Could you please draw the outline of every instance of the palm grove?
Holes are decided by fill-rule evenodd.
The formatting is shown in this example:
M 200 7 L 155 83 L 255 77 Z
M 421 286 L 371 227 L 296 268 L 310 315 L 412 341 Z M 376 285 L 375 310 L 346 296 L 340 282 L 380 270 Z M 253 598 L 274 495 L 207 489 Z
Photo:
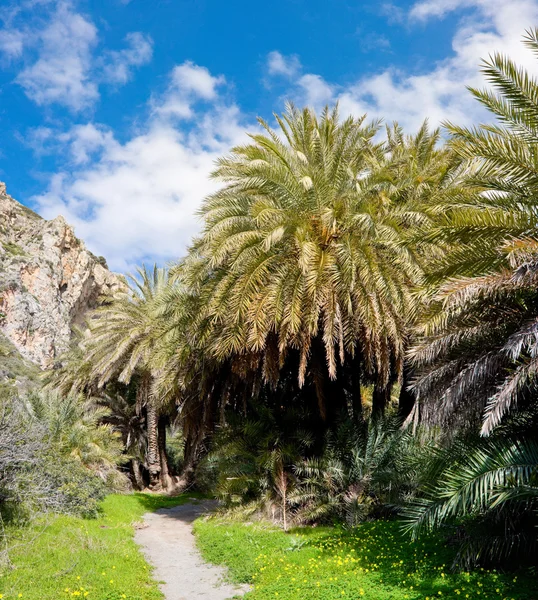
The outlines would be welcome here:
M 121 295 L 109 300 L 89 318 L 88 329 L 47 383 L 62 397 L 76 398 L 125 449 L 115 464 L 127 464 L 133 486 L 171 489 L 179 482 L 208 487 L 231 509 L 264 513 L 284 525 L 342 520 L 352 525 L 364 519 L 398 515 L 413 536 L 444 524 L 461 543 L 460 562 L 528 559 L 537 541 L 537 468 L 535 385 L 538 320 L 538 82 L 503 56 L 495 55 L 482 66 L 491 89 L 469 91 L 490 113 L 492 123 L 468 129 L 446 122 L 443 131 L 429 129 L 426 121 L 416 135 L 406 135 L 397 124 L 385 127 L 364 117 L 341 118 L 336 107 L 320 113 L 288 105 L 274 129 L 260 119 L 260 132 L 219 160 L 213 174 L 221 186 L 202 203 L 203 228 L 185 257 L 168 269 L 140 270 Z M 538 54 L 538 30 L 527 33 L 524 43 Z M 103 460 L 81 461 L 89 468 L 103 472 Z

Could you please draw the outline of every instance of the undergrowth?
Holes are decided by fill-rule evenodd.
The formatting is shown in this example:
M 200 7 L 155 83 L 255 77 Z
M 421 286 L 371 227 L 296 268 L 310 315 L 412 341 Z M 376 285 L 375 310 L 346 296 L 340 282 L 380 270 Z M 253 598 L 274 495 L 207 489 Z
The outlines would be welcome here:
M 450 567 L 456 551 L 438 537 L 428 537 L 413 543 L 401 533 L 399 523 L 382 521 L 364 523 L 350 530 L 335 528 L 303 528 L 294 530 L 289 534 L 267 525 L 234 523 L 215 518 L 198 520 L 194 526 L 203 557 L 210 561 L 227 565 L 233 581 L 253 584 L 254 588 L 245 598 L 249 600 L 265 600 L 278 598 L 288 600 L 332 600 L 341 599 L 404 600 L 462 599 L 537 600 L 538 586 L 532 578 L 521 574 L 503 574 L 493 570 L 480 569 L 473 572 L 452 573 Z

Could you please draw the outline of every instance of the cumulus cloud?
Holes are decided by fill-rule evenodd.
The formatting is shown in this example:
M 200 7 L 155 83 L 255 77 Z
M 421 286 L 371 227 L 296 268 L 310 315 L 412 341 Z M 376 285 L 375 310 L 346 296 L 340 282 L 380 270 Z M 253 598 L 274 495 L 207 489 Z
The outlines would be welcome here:
M 271 76 L 282 76 L 290 78 L 294 77 L 301 69 L 301 64 L 298 57 L 295 55 L 286 56 L 277 51 L 273 51 L 268 54 L 267 63 L 268 74 Z
M 92 104 L 99 96 L 96 83 L 90 78 L 90 72 L 92 51 L 97 42 L 97 30 L 93 23 L 74 11 L 69 3 L 58 3 L 56 10 L 47 26 L 36 35 L 38 48 L 38 57 L 35 62 L 21 71 L 16 80 L 24 89 L 27 95 L 39 105 L 54 103 L 64 104 L 73 110 L 79 110 Z
M 108 128 L 102 125 L 90 123 L 73 126 L 67 133 L 62 134 L 57 138 L 60 144 L 68 147 L 71 160 L 74 165 L 82 165 L 89 162 L 95 155 L 106 148 L 111 149 L 117 145 L 112 131 Z
M 211 101 L 217 98 L 217 88 L 226 82 L 223 76 L 214 77 L 207 68 L 196 65 L 189 60 L 182 64 L 175 67 L 170 74 L 168 87 L 164 95 L 152 99 L 153 112 L 161 118 L 188 118 L 192 116 L 192 104 L 198 100 Z
M 226 101 L 216 90 L 225 83 L 222 78 L 212 76 L 208 70 L 188 62 L 175 68 L 170 75 L 171 87 L 159 98 L 154 97 L 151 104 L 168 107 L 174 93 L 189 99 L 189 115 L 182 114 L 182 122 L 171 119 L 169 111 L 153 111 L 143 129 L 125 143 L 120 143 L 108 129 L 93 123 L 75 128 L 64 134 L 63 141 L 79 168 L 65 170 L 53 176 L 47 192 L 33 199 L 41 213 L 47 219 L 63 214 L 93 251 L 106 257 L 111 267 L 120 271 L 128 270 L 143 261 L 165 262 L 182 255 L 199 224 L 194 215 L 204 196 L 216 189 L 216 184 L 208 178 L 216 158 L 245 137 L 241 113 L 235 104 Z
M 146 64 L 151 61 L 153 50 L 153 41 L 151 37 L 139 32 L 131 32 L 126 37 L 127 47 L 118 51 L 109 51 L 105 54 L 104 61 L 103 74 L 105 81 L 124 84 L 131 79 L 133 67 L 137 67 Z
M 305 74 L 300 77 L 297 83 L 297 86 L 301 92 L 301 102 L 318 110 L 327 104 L 333 102 L 335 93 L 337 88 L 324 80 L 320 75 L 312 74 Z
M 19 9 L 10 16 L 9 25 L 0 30 L 0 54 L 16 64 L 18 60 L 23 66 L 14 80 L 22 87 L 29 98 L 39 105 L 57 104 L 68 107 L 73 114 L 93 106 L 100 99 L 99 86 L 107 83 L 124 84 L 131 79 L 134 68 L 142 66 L 152 60 L 153 42 L 149 36 L 139 32 L 128 33 L 125 39 L 125 47 L 119 50 L 100 49 L 98 30 L 90 18 L 77 11 L 73 2 L 69 0 L 48 0 L 44 3 L 49 11 L 45 18 L 34 16 L 35 1 L 21 2 Z
M 367 113 L 372 117 L 382 117 L 388 120 L 397 120 L 409 130 L 417 130 L 425 116 L 436 126 L 446 119 L 466 124 L 479 120 L 485 116 L 483 110 L 467 91 L 466 86 L 482 87 L 484 82 L 479 70 L 481 61 L 497 51 L 509 55 L 519 64 L 531 69 L 536 69 L 536 59 L 521 44 L 522 35 L 529 24 L 538 22 L 538 3 L 533 0 L 424 0 L 413 5 L 406 17 L 411 26 L 427 26 L 427 20 L 443 18 L 455 10 L 466 9 L 465 15 L 461 17 L 452 40 L 452 54 L 439 62 L 432 69 L 417 73 L 410 69 L 388 68 L 378 73 L 364 77 L 345 87 L 330 83 L 319 75 L 307 74 L 301 76 L 290 93 L 299 102 L 304 102 L 318 108 L 320 104 L 339 101 L 342 113 L 359 114 Z

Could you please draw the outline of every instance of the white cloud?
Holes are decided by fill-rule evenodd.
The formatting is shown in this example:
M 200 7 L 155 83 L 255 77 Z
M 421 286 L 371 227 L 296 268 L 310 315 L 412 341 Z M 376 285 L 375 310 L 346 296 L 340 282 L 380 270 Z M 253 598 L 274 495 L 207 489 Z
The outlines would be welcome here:
M 462 8 L 474 7 L 478 4 L 482 4 L 487 6 L 487 2 L 482 2 L 474 0 L 425 0 L 417 2 L 413 5 L 409 13 L 410 19 L 425 20 L 434 17 L 442 17 L 449 13 Z
M 110 51 L 106 53 L 103 70 L 104 80 L 117 83 L 125 83 L 130 80 L 132 73 L 132 68 L 146 64 L 151 61 L 153 50 L 153 42 L 150 36 L 147 36 L 139 32 L 131 32 L 126 37 L 127 47 L 119 51 Z
M 60 132 L 51 127 L 41 126 L 29 129 L 24 136 L 19 134 L 18 138 L 22 143 L 31 148 L 36 156 L 53 155 L 61 155 L 65 163 L 75 167 L 89 162 L 106 147 L 110 147 L 114 142 L 114 137 L 111 130 L 101 125 L 90 123 L 72 126 L 68 131 Z
M 294 77 L 301 69 L 301 64 L 298 57 L 295 55 L 286 56 L 277 51 L 273 51 L 268 54 L 267 61 L 267 66 L 269 75 L 274 76 L 284 76 L 290 78 Z
M 113 149 L 117 144 L 111 131 L 103 126 L 90 123 L 73 126 L 70 131 L 58 137 L 59 142 L 64 145 L 68 145 L 72 162 L 76 165 L 81 165 L 89 162 L 95 154 L 105 149 Z
M 448 119 L 465 125 L 485 117 L 485 112 L 466 90 L 467 85 L 482 87 L 485 83 L 479 71 L 481 60 L 498 51 L 510 56 L 520 65 L 536 71 L 536 59 L 521 43 L 521 38 L 529 24 L 538 22 L 538 2 L 533 0 L 425 0 L 414 4 L 408 15 L 411 25 L 421 21 L 427 25 L 427 19 L 445 17 L 449 12 L 465 8 L 452 40 L 452 54 L 435 65 L 433 69 L 420 73 L 413 72 L 412 67 L 405 70 L 389 68 L 379 73 L 361 78 L 353 84 L 344 87 L 331 84 L 319 75 L 309 74 L 301 76 L 290 93 L 300 100 L 317 108 L 324 104 L 338 101 L 343 113 L 361 114 L 368 113 L 370 117 L 382 117 L 388 121 L 397 120 L 409 130 L 416 130 L 426 116 L 434 126 Z
M 300 77 L 297 84 L 301 91 L 301 99 L 303 103 L 318 110 L 327 104 L 332 102 L 334 98 L 335 87 L 326 82 L 321 76 L 313 74 L 306 74 Z
M 22 55 L 24 43 L 24 37 L 22 32 L 18 30 L 12 30 L 4 29 L 0 31 L 0 53 L 3 53 L 8 59 L 20 57 Z
M 39 105 L 57 104 L 68 107 L 74 114 L 93 106 L 99 99 L 99 84 L 124 84 L 131 79 L 133 69 L 148 63 L 152 59 L 153 43 L 151 37 L 140 32 L 129 32 L 125 38 L 126 46 L 120 50 L 100 49 L 98 31 L 91 19 L 76 10 L 74 0 L 29 0 L 20 3 L 18 10 L 13 11 L 0 33 L 0 53 L 11 61 L 19 60 L 23 66 L 14 81 L 22 86 L 27 96 Z M 34 15 L 36 2 L 47 7 L 45 17 Z
M 76 112 L 92 104 L 99 96 L 96 83 L 90 78 L 92 52 L 97 42 L 97 29 L 89 20 L 74 11 L 68 2 L 60 2 L 46 27 L 36 34 L 39 56 L 36 61 L 19 73 L 16 80 L 24 89 L 27 95 L 39 105 L 54 103 L 64 104 Z
M 168 87 L 166 93 L 160 97 L 152 99 L 153 112 L 161 118 L 174 118 L 184 119 L 192 116 L 192 104 L 198 100 L 211 101 L 217 98 L 217 88 L 226 82 L 223 76 L 213 77 L 207 68 L 196 65 L 189 60 L 172 70 Z
M 171 121 L 168 113 L 153 112 L 143 130 L 122 145 L 107 129 L 91 123 L 68 132 L 62 140 L 80 166 L 76 169 L 66 169 L 53 177 L 46 193 L 34 199 L 42 215 L 50 219 L 62 213 L 93 251 L 106 257 L 113 269 L 124 271 L 145 260 L 163 262 L 181 256 L 199 225 L 194 215 L 203 198 L 217 187 L 209 178 L 217 157 L 245 138 L 240 112 L 234 104 L 225 102 L 215 89 L 224 80 L 189 62 L 175 68 L 171 75 L 172 86 L 181 85 L 177 92 L 189 95 L 190 121 Z M 152 98 L 163 107 L 170 101 L 170 89 L 160 99 Z M 197 103 L 197 98 L 212 102 Z
M 172 73 L 172 87 L 181 92 L 189 93 L 201 98 L 208 100 L 216 98 L 216 87 L 225 82 L 224 76 L 215 77 L 211 75 L 207 68 L 196 65 L 189 61 L 180 65 L 175 67 Z

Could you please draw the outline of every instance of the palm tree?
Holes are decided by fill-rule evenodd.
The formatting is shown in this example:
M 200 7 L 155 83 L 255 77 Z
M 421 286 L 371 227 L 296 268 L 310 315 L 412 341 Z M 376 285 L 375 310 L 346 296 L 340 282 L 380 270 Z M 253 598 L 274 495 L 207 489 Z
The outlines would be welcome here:
M 290 104 L 282 117 L 275 116 L 280 128 L 280 135 L 260 119 L 265 134 L 252 135 L 253 143 L 234 148 L 230 155 L 219 160 L 214 176 L 226 185 L 205 200 L 201 213 L 205 221 L 203 233 L 195 243 L 187 261 L 191 285 L 199 286 L 205 318 L 215 334 L 208 336 L 208 351 L 219 361 L 239 356 L 261 370 L 264 380 L 275 384 L 284 365 L 294 363 L 300 387 L 308 379 L 315 387 L 320 414 L 330 422 L 351 396 L 356 417 L 361 415 L 360 379 L 373 379 L 380 390 L 387 390 L 401 369 L 407 316 L 413 303 L 410 289 L 420 281 L 422 271 L 413 252 L 402 242 L 400 220 L 391 218 L 390 211 L 379 212 L 379 194 L 373 193 L 374 171 L 382 160 L 383 148 L 372 140 L 379 127 L 351 117 L 340 122 L 337 109 L 324 111 L 319 119 L 310 108 L 300 111 Z
M 535 140 L 538 132 L 538 81 L 509 59 L 500 54 L 494 54 L 490 60 L 484 62 L 481 70 L 493 88 L 481 90 L 470 88 L 472 95 L 497 118 L 499 123 L 468 128 L 447 123 L 446 127 L 451 135 L 450 147 L 464 161 L 462 166 L 466 171 L 466 185 L 476 192 L 472 195 L 455 195 L 450 202 L 443 202 L 438 205 L 439 216 L 444 216 L 429 233 L 430 240 L 441 240 L 457 244 L 436 272 L 437 277 L 482 275 L 510 266 L 510 260 L 536 249 L 536 229 L 538 221 L 536 190 L 538 183 L 535 166 L 538 156 Z M 524 44 L 538 55 L 538 29 L 528 31 L 524 37 Z
M 90 322 L 90 334 L 83 342 L 86 363 L 91 365 L 90 378 L 96 382 L 97 388 L 102 389 L 110 382 L 116 381 L 127 384 L 134 380 L 137 388 L 137 406 L 146 410 L 147 434 L 147 450 L 146 457 L 151 486 L 156 486 L 159 482 L 164 488 L 170 485 L 166 458 L 160 450 L 163 446 L 159 442 L 159 412 L 162 405 L 155 386 L 158 370 L 156 358 L 158 342 L 162 333 L 162 324 L 159 318 L 160 295 L 168 284 L 168 274 L 166 270 L 155 267 L 150 272 L 144 267 L 137 270 L 138 277 L 128 276 L 129 286 L 122 294 L 116 296 L 108 303 L 96 310 Z
M 376 213 L 395 223 L 405 245 L 411 249 L 422 267 L 443 256 L 446 249 L 437 239 L 432 244 L 425 236 L 416 233 L 430 229 L 437 220 L 439 211 L 450 199 L 468 196 L 470 192 L 461 182 L 461 159 L 446 145 L 441 144 L 440 129 L 430 130 L 426 119 L 415 135 L 406 135 L 397 123 L 386 127 L 386 143 L 381 162 L 375 168 L 372 179 L 371 191 L 376 203 Z M 399 398 L 399 411 L 402 418 L 407 417 L 413 408 L 415 398 L 410 386 L 414 370 L 407 357 L 404 362 Z M 406 347 L 411 344 L 421 317 L 422 302 L 415 301 L 408 318 L 404 342 Z M 374 387 L 374 405 L 380 391 Z M 423 291 L 415 287 L 414 294 Z M 384 392 L 390 396 L 390 389 Z
M 421 411 L 449 416 L 458 413 L 464 419 L 485 409 L 482 433 L 489 433 L 509 410 L 532 399 L 538 366 L 536 344 L 538 310 L 536 290 L 536 275 L 538 271 L 538 176 L 536 172 L 538 161 L 538 81 L 502 55 L 495 54 L 482 68 L 494 90 L 471 90 L 472 94 L 497 117 L 499 124 L 467 128 L 447 125 L 452 135 L 451 146 L 464 162 L 467 185 L 476 191 L 472 198 L 460 196 L 441 206 L 444 214 L 427 234 L 426 238 L 454 245 L 432 274 L 438 280 L 449 278 L 442 286 L 423 328 L 425 339 L 414 351 L 415 359 L 425 370 L 415 386 L 423 399 Z M 538 54 L 538 30 L 531 30 L 524 37 L 526 45 Z
M 513 272 L 508 270 L 492 275 L 457 280 L 441 287 L 443 302 L 424 325 L 426 337 L 412 349 L 411 355 L 421 371 L 414 384 L 421 400 L 417 406 L 423 420 L 445 424 L 449 422 L 481 427 L 483 434 L 487 435 L 498 425 L 506 414 L 518 406 L 522 408 L 534 400 L 537 363 L 536 343 L 538 308 L 538 271 L 524 269 Z
M 134 485 L 139 490 L 144 489 L 144 482 L 142 468 L 146 461 L 147 441 L 146 425 L 143 416 L 137 406 L 136 399 L 131 397 L 129 386 L 125 390 L 111 389 L 100 395 L 91 398 L 91 403 L 107 412 L 101 418 L 101 422 L 108 425 L 121 436 L 124 451 L 129 459 L 129 464 Z

